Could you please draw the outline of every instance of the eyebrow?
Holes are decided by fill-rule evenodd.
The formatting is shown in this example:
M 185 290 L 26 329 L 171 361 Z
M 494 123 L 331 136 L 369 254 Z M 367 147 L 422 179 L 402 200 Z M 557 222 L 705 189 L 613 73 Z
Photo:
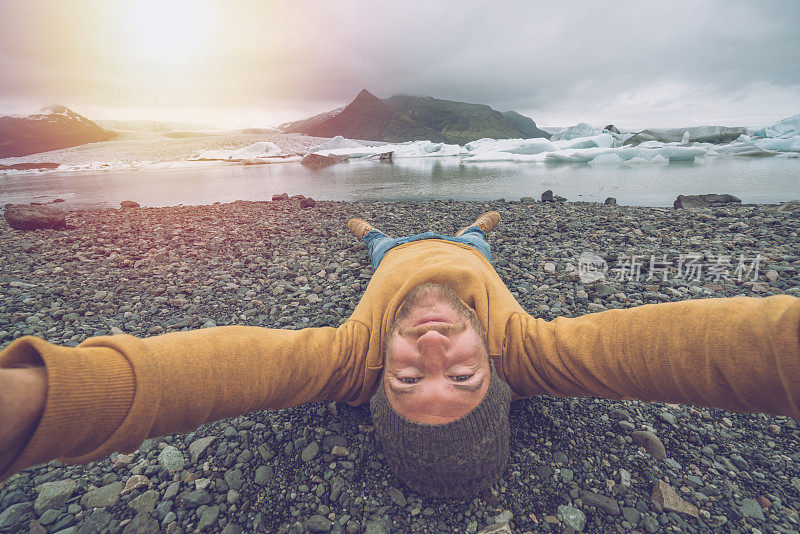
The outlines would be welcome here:
M 476 384 L 469 384 L 455 383 L 451 386 L 462 391 L 475 393 L 480 390 L 484 382 L 485 378 L 481 378 Z M 420 387 L 416 384 L 405 387 L 398 387 L 390 381 L 388 383 L 389 388 L 393 393 L 402 395 L 403 394 L 412 394 Z

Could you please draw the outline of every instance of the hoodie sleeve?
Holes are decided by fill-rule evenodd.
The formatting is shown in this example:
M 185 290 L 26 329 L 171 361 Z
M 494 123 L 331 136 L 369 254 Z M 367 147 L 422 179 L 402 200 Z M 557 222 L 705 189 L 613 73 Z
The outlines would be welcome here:
M 701 299 L 646 305 L 630 309 L 610 310 L 574 318 L 558 318 L 548 322 L 523 313 L 514 314 L 507 324 L 504 357 L 506 378 L 514 391 L 523 396 L 546 394 L 561 396 L 585 396 L 692 404 L 743 412 L 759 412 L 800 417 L 800 299 L 789 295 L 777 295 L 765 298 L 749 297 Z
M 135 450 L 145 438 L 190 430 L 208 422 L 265 409 L 276 409 L 325 400 L 352 400 L 360 396 L 369 336 L 367 327 L 357 321 L 348 321 L 341 326 L 288 330 L 241 326 L 232 326 L 173 333 L 142 339 L 127 335 L 90 338 L 76 347 L 61 347 L 30 336 L 18 339 L 0 353 L 0 368 L 45 365 L 48 377 L 48 392 L 42 417 L 24 449 L 15 459 L 0 459 L 0 481 L 26 467 L 59 458 L 68 463 L 84 463 L 101 458 L 115 451 L 126 452 Z

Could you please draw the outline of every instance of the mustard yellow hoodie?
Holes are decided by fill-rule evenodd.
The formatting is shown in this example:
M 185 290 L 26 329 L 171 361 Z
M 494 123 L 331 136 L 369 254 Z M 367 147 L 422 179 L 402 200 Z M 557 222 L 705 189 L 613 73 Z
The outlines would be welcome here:
M 0 481 L 26 467 L 57 457 L 68 463 L 87 463 L 116 451 L 133 452 L 146 438 L 190 430 L 207 422 L 260 410 L 281 408 L 331 399 L 356 404 L 366 403 L 378 385 L 383 366 L 380 342 L 408 292 L 422 283 L 437 282 L 449 286 L 475 312 L 488 333 L 490 352 L 497 370 L 519 398 L 536 395 L 585 396 L 694 404 L 745 412 L 762 412 L 800 417 L 800 299 L 790 296 L 718 298 L 656 304 L 547 321 L 532 317 L 518 304 L 485 257 L 467 245 L 439 240 L 424 240 L 399 246 L 387 253 L 350 318 L 340 326 L 289 330 L 242 326 L 217 327 L 140 339 L 127 335 L 93 337 L 74 347 L 60 347 L 31 336 L 18 339 L 0 353 L 0 367 L 45 365 L 49 379 L 45 410 L 37 427 L 18 458 L 0 458 Z

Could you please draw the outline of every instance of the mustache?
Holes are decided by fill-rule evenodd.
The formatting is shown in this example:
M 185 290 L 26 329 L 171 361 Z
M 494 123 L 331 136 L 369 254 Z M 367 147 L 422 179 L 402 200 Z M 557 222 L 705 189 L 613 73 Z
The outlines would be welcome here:
M 450 335 L 462 332 L 466 329 L 466 321 L 460 320 L 454 324 L 441 324 L 437 323 L 412 327 L 398 327 L 398 333 L 402 336 L 418 337 L 430 331 L 435 331 L 443 335 Z

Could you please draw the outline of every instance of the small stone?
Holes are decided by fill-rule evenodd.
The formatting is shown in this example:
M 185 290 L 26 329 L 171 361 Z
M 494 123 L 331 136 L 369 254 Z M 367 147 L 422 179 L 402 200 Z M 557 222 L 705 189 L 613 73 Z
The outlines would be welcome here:
M 503 522 L 487 526 L 480 530 L 477 534 L 513 534 L 508 522 Z M 476 529 L 477 531 L 477 523 L 475 523 Z
M 750 518 L 759 520 L 764 521 L 765 519 L 762 507 L 759 502 L 754 499 L 743 499 L 741 506 L 739 507 L 739 511 L 745 516 Z
M 332 524 L 330 520 L 323 516 L 316 514 L 310 517 L 306 522 L 305 526 L 308 531 L 313 532 L 328 532 L 332 529 Z
M 188 447 L 192 463 L 196 464 L 197 462 L 212 442 L 218 438 L 215 436 L 208 436 L 193 441 Z
M 557 507 L 557 512 L 564 524 L 578 531 L 582 531 L 586 523 L 586 516 L 582 511 L 569 505 L 561 505 Z
M 127 201 L 123 201 L 119 204 L 121 205 L 121 209 L 125 209 L 138 208 L 141 206 L 139 204 L 133 201 L 125 200 Z
M 118 501 L 124 486 L 122 482 L 114 482 L 86 493 L 80 500 L 81 505 L 88 509 L 114 506 Z
M 631 483 L 631 473 L 628 471 L 624 469 L 620 469 L 619 471 L 620 477 L 620 484 L 624 487 L 630 487 Z
M 185 504 L 192 507 L 197 507 L 212 502 L 212 499 L 209 493 L 205 490 L 195 490 L 182 496 L 181 501 Z
M 336 445 L 332 447 L 331 452 L 334 456 L 345 457 L 349 456 L 350 452 L 348 448 L 337 445 Z
M 402 492 L 398 488 L 391 487 L 388 491 L 389 496 L 396 505 L 401 507 L 405 507 L 407 503 L 406 499 Z
M 307 463 L 314 459 L 318 453 L 320 448 L 318 442 L 311 442 L 304 448 L 301 454 L 302 461 Z
M 618 422 L 619 427 L 627 431 L 634 431 L 636 427 L 635 427 L 634 423 L 624 420 L 622 420 Z
M 630 523 L 634 526 L 638 525 L 641 518 L 641 513 L 634 508 L 628 507 L 623 507 L 621 511 L 624 519 Z
M 495 516 L 494 516 L 493 520 L 495 524 L 508 523 L 513 517 L 513 513 L 509 510 L 505 510 Z
M 140 513 L 145 512 L 150 512 L 154 507 L 159 498 L 160 494 L 158 490 L 148 490 L 132 500 L 128 503 L 128 508 Z
M 133 455 L 120 454 L 115 457 L 113 464 L 113 469 L 117 470 L 126 467 L 131 464 L 133 460 Z
M 48 509 L 40 516 L 38 520 L 41 525 L 49 525 L 55 521 L 61 513 L 58 509 Z
M 758 501 L 759 505 L 764 509 L 767 509 L 771 507 L 772 503 L 767 497 L 762 495 L 758 497 Z
M 545 272 L 553 274 L 556 270 L 556 266 L 554 263 L 550 262 L 546 262 L 543 267 Z
M 620 514 L 620 510 L 617 501 L 607 496 L 586 490 L 583 490 L 578 493 L 585 506 L 586 505 L 601 509 L 612 516 L 616 516 Z
M 122 492 L 123 495 L 128 493 L 134 490 L 149 486 L 149 479 L 142 475 L 133 475 L 128 479 Z
M 125 527 L 122 532 L 122 534 L 142 534 L 159 531 L 158 523 L 154 517 L 147 512 L 141 512 L 136 515 Z
M 645 448 L 648 453 L 655 458 L 662 460 L 666 459 L 666 451 L 662 441 L 653 433 L 649 431 L 639 431 L 631 433 L 631 437 L 634 443 Z
M 365 524 L 363 534 L 390 534 L 390 530 L 386 524 L 383 520 L 370 520 Z
M 211 480 L 207 478 L 200 478 L 195 481 L 195 488 L 198 489 L 207 489 L 210 484 Z
M 220 512 L 219 506 L 210 506 L 204 509 L 197 526 L 198 530 L 203 530 L 213 525 L 217 522 L 219 518 Z
M 185 461 L 181 452 L 173 446 L 166 446 L 159 454 L 157 458 L 158 463 L 162 468 L 172 472 L 176 472 L 182 470 L 185 465 Z
M 655 485 L 651 496 L 651 500 L 659 505 L 663 509 L 685 514 L 699 518 L 699 512 L 696 506 L 684 500 L 677 494 L 673 488 L 663 481 L 659 480 Z
M 263 465 L 257 468 L 255 472 L 254 479 L 255 484 L 260 486 L 264 486 L 270 482 L 274 477 L 274 472 L 272 467 Z
M 676 428 L 678 427 L 678 424 L 676 416 L 668 412 L 663 412 L 663 411 L 658 414 L 660 419 L 665 422 Z
M 104 508 L 94 508 L 88 516 L 88 517 L 80 528 L 80 534 L 99 534 L 107 532 L 109 523 L 111 522 L 113 518 L 109 512 Z
M 40 514 L 46 510 L 52 508 L 61 508 L 73 494 L 78 486 L 72 478 L 53 482 L 47 482 L 43 484 L 34 504 L 34 508 L 37 514 Z
M 243 472 L 239 469 L 227 470 L 223 476 L 225 481 L 229 488 L 237 490 L 237 491 L 241 489 L 244 483 Z

